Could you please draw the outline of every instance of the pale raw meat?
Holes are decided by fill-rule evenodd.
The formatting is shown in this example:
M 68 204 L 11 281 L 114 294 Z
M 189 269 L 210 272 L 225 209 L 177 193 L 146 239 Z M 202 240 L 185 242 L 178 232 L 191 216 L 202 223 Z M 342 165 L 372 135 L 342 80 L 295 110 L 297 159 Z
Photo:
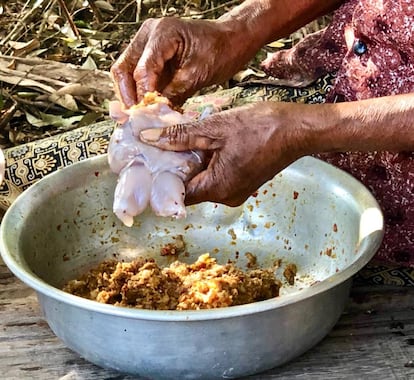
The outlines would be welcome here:
M 150 205 L 156 215 L 165 217 L 182 218 L 186 216 L 186 211 L 184 203 L 185 193 L 185 183 L 202 169 L 202 155 L 193 151 L 183 152 L 168 152 L 142 143 L 139 139 L 139 132 L 144 129 L 165 127 L 171 125 L 185 123 L 191 121 L 188 117 L 171 108 L 167 99 L 150 93 L 144 103 L 127 110 L 123 110 L 119 102 L 110 102 L 110 116 L 119 123 L 111 138 L 108 149 L 108 160 L 111 170 L 119 175 L 118 181 L 114 196 L 113 211 L 126 226 L 133 226 L 134 217 L 141 213 Z
M 140 162 L 131 161 L 133 162 L 123 169 L 119 178 L 115 191 L 114 198 L 113 209 L 118 218 L 123 221 L 125 225 L 132 226 L 133 222 L 133 217 L 143 212 L 146 208 L 150 200 L 152 183 L 152 176 L 148 169 Z
M 179 176 L 167 171 L 162 171 L 153 177 L 153 184 L 151 194 L 151 207 L 157 215 L 164 216 L 170 216 L 172 215 L 178 218 L 185 217 L 185 209 L 183 206 L 183 202 L 185 194 L 185 189 L 183 181 Z

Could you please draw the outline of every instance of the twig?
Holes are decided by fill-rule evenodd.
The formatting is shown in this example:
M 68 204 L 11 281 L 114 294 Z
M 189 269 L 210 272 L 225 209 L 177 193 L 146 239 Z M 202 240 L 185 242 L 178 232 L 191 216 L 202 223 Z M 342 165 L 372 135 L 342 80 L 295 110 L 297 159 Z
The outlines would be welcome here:
M 241 3 L 241 0 L 232 0 L 227 2 L 208 9 L 197 13 L 191 14 L 192 18 L 194 16 L 202 16 L 206 14 L 211 13 L 226 7 L 234 5 L 237 5 Z
M 98 30 L 101 31 L 105 30 L 107 26 L 114 24 L 115 22 L 125 11 L 127 9 L 138 0 L 133 0 L 128 3 L 118 12 L 116 16 L 112 18 L 109 22 L 104 23 L 102 27 Z
M 75 24 L 74 23 L 72 18 L 68 10 L 64 1 L 65 0 L 58 0 L 58 1 L 65 16 L 73 32 L 78 39 L 80 39 L 80 34 Z
M 59 106 L 52 103 L 48 101 L 34 101 L 26 99 L 23 98 L 17 95 L 10 96 L 17 104 L 21 104 L 27 106 L 35 107 L 38 110 L 43 110 L 44 112 L 53 111 L 58 112 L 62 112 L 62 107 Z
M 162 4 L 162 0 L 160 2 L 160 6 L 162 13 L 163 16 L 166 16 L 168 11 L 169 5 L 170 7 L 171 0 L 167 0 L 167 2 L 164 8 L 163 8 Z
M 38 81 L 31 79 L 26 79 L 25 77 L 17 76 L 12 76 L 9 70 L 3 68 L 0 73 L 0 81 L 7 83 L 15 87 L 18 86 L 30 88 L 35 89 L 45 94 L 52 94 L 56 91 L 53 87 L 46 85 Z
M 136 23 L 139 23 L 140 21 L 141 14 L 142 8 L 142 0 L 136 0 Z
M 41 23 L 37 32 L 37 35 L 40 36 L 43 32 L 47 23 L 49 16 L 53 11 L 53 8 L 57 0 L 51 0 L 47 6 L 46 9 L 47 9 L 42 19 Z
M 7 126 L 9 122 L 13 117 L 18 109 L 16 101 L 11 97 L 9 97 L 13 102 L 13 104 L 4 112 L 2 114 L 0 118 L 0 129 L 2 130 Z
M 93 0 L 88 0 L 89 5 L 91 9 L 99 24 L 101 24 L 105 21 L 104 20 L 101 13 L 99 9 L 95 4 L 95 1 Z

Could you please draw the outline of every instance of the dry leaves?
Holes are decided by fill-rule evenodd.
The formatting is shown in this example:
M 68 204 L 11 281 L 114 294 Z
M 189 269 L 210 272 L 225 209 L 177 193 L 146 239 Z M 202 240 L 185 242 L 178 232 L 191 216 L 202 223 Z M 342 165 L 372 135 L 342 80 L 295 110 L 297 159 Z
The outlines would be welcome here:
M 112 84 L 108 72 L 109 68 L 146 18 L 168 16 L 198 18 L 216 18 L 244 0 L 88 0 L 26 0 L 8 1 L 0 0 L 0 147 L 9 147 L 107 118 L 107 103 L 113 96 Z M 265 56 L 266 52 L 285 47 L 301 36 L 297 34 L 290 39 L 277 41 L 265 47 L 247 69 L 233 79 L 237 82 L 263 76 L 256 63 Z M 306 28 L 297 33 L 306 33 Z M 311 29 L 320 26 L 314 24 Z

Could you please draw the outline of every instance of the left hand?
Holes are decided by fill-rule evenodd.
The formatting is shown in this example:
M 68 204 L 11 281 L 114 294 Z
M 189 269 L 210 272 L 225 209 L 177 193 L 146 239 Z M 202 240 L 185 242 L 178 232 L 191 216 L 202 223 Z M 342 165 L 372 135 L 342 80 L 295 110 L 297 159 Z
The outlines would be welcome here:
M 142 25 L 128 46 L 111 68 L 115 89 L 119 98 L 127 109 L 140 101 L 146 92 L 158 91 L 171 100 L 175 104 L 181 104 L 190 96 L 203 87 L 217 83 L 221 83 L 230 78 L 250 59 L 253 54 L 250 44 L 246 44 L 245 37 L 234 22 L 217 20 L 192 20 L 168 17 L 157 19 L 147 19 Z

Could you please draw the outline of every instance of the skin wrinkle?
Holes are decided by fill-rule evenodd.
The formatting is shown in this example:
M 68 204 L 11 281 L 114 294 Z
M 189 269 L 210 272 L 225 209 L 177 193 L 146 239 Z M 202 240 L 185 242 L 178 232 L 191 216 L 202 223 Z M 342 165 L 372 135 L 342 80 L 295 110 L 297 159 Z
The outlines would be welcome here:
M 182 124 L 178 124 L 180 125 L 176 125 L 169 127 L 164 131 L 166 133 L 161 134 L 160 139 L 164 138 L 168 140 L 167 141 L 166 144 L 170 144 L 180 146 L 187 146 L 185 145 L 191 146 L 191 144 L 189 136 L 187 132 L 187 128 Z
M 222 144 L 219 139 L 201 135 L 189 133 L 189 130 L 195 125 L 190 123 L 188 124 L 179 124 L 170 126 L 159 130 L 155 130 L 155 132 L 160 132 L 159 138 L 155 140 L 157 143 L 165 149 L 171 149 L 172 145 L 177 150 L 215 150 L 220 148 Z M 154 139 L 146 139 L 145 130 L 140 131 L 140 139 L 144 142 L 153 143 Z
M 230 42 L 226 39 L 221 38 L 215 39 L 208 38 L 209 34 L 217 28 L 217 23 L 210 20 L 205 20 L 205 30 L 200 28 L 199 33 L 204 45 L 203 49 L 210 52 L 207 56 L 200 57 L 196 54 L 198 50 L 196 45 L 186 42 L 191 40 L 190 30 L 179 30 L 180 40 L 183 47 L 181 52 L 178 48 L 175 56 L 179 58 L 174 66 L 178 68 L 168 84 L 163 91 L 163 95 L 173 99 L 176 104 L 181 104 L 189 95 L 187 88 L 190 81 L 194 89 L 199 89 L 207 85 L 223 81 L 227 76 L 228 68 L 223 67 L 223 79 L 212 75 L 210 67 L 221 66 L 215 62 L 225 51 Z M 193 22 L 188 21 L 189 24 Z
M 166 87 L 164 83 L 171 79 L 166 79 L 165 70 L 168 73 L 169 62 L 176 54 L 180 52 L 180 42 L 179 38 L 174 38 L 168 42 L 167 49 L 164 49 L 165 41 L 158 36 L 154 38 L 150 35 L 150 40 L 152 42 L 149 47 L 145 49 L 137 66 L 145 73 L 151 72 L 151 73 L 154 78 L 152 86 L 146 90 L 149 91 L 153 91 L 157 88 Z M 163 53 L 153 56 L 152 51 L 159 51 Z M 140 71 L 134 79 L 139 80 Z M 151 32 L 153 33 L 157 33 L 157 29 Z
M 183 67 L 187 64 L 183 58 L 185 55 L 189 44 L 186 44 L 186 38 L 179 33 L 176 40 L 177 46 L 174 53 L 169 60 L 168 65 L 170 74 L 163 85 L 158 87 L 162 94 L 170 99 L 178 98 L 179 100 L 175 101 L 176 104 L 182 104 L 184 100 L 185 88 L 182 83 L 186 81 L 185 72 L 183 77 L 183 70 L 180 68 Z M 177 78 L 181 77 L 184 79 L 180 82 Z M 178 82 L 174 85 L 172 85 L 175 81 Z

